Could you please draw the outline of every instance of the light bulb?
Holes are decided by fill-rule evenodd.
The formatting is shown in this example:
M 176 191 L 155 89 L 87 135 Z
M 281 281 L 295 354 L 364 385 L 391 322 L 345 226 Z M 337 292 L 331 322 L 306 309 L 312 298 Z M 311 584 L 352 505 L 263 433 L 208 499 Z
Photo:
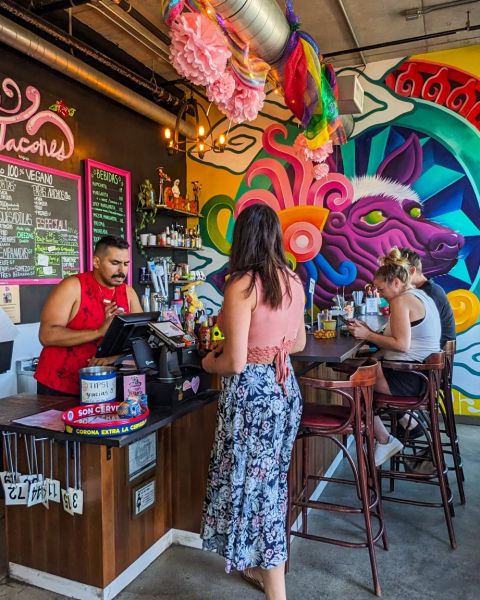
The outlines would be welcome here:
M 164 129 L 164 137 L 166 140 L 170 140 L 172 136 L 172 132 L 171 131 L 168 127 Z
M 201 139 L 202 138 L 205 136 L 205 129 L 203 125 L 200 125 L 198 128 L 198 135 Z

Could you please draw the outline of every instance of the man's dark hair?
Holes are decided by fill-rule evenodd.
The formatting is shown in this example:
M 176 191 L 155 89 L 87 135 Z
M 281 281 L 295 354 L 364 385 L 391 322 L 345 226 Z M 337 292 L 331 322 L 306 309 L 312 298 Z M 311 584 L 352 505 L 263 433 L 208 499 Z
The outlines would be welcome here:
M 108 250 L 108 248 L 112 247 L 120 249 L 129 249 L 129 244 L 126 240 L 121 237 L 117 236 L 107 235 L 98 240 L 95 245 L 94 254 L 98 256 L 101 255 L 105 255 Z
M 416 268 L 419 273 L 422 273 L 422 263 L 420 255 L 416 252 L 408 248 L 400 248 L 401 257 L 407 259 L 410 265 Z

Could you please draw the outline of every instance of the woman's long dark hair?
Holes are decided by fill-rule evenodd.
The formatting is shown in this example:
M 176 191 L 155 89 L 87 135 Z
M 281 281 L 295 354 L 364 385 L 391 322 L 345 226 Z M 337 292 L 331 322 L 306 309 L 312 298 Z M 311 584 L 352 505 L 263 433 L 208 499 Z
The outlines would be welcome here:
M 273 209 L 266 205 L 260 204 L 254 204 L 244 209 L 239 215 L 235 223 L 230 258 L 230 267 L 231 281 L 239 278 L 248 273 L 252 273 L 252 279 L 245 292 L 246 298 L 250 295 L 255 285 L 256 278 L 259 277 L 263 285 L 263 301 L 274 309 L 280 308 L 283 300 L 283 294 L 280 277 L 282 277 L 288 297 L 292 300 L 289 266 L 285 257 L 281 226 L 277 215 Z

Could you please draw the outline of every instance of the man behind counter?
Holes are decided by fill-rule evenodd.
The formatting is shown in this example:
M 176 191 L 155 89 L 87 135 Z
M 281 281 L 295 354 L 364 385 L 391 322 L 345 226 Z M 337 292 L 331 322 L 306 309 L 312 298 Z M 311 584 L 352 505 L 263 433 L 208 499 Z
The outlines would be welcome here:
M 87 366 L 108 364 L 112 362 L 111 358 L 95 359 L 95 355 L 99 341 L 105 334 L 114 316 L 123 312 L 143 312 L 136 292 L 124 282 L 129 265 L 129 243 L 120 237 L 105 236 L 96 243 L 94 252 L 93 271 L 86 272 L 68 277 L 56 286 L 49 296 L 42 311 L 40 322 L 39 338 L 43 347 L 35 376 L 37 380 L 37 393 L 55 395 L 80 395 L 79 370 Z

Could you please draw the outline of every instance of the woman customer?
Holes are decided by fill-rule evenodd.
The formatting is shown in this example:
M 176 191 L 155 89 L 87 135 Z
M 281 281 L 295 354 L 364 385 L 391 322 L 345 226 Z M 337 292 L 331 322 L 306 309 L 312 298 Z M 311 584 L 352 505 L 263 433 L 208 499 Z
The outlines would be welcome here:
M 390 309 L 390 317 L 383 334 L 374 333 L 361 321 L 354 320 L 349 327 L 354 337 L 371 342 L 383 350 L 382 356 L 385 360 L 423 362 L 431 353 L 440 351 L 441 323 L 439 313 L 434 301 L 424 291 L 412 288 L 410 264 L 397 247 L 393 247 L 389 254 L 380 259 L 381 266 L 375 273 L 374 284 L 382 297 L 389 301 Z M 426 382 L 416 373 L 403 372 L 385 368 L 379 363 L 375 390 L 380 393 L 398 396 L 417 396 L 423 394 Z M 375 437 L 377 441 L 375 456 L 376 465 L 379 466 L 402 449 L 403 445 L 398 439 L 389 434 L 379 416 L 375 416 L 374 425 Z
M 223 376 L 223 390 L 219 402 L 215 439 L 211 457 L 201 533 L 204 549 L 216 552 L 225 557 L 225 571 L 240 570 L 243 577 L 264 590 L 268 600 L 282 600 L 286 598 L 284 569 L 287 556 L 286 539 L 287 477 L 291 454 L 301 415 L 301 396 L 290 362 L 289 354 L 303 350 L 306 340 L 303 316 L 305 298 L 301 281 L 289 268 L 285 258 L 280 224 L 276 213 L 268 206 L 257 204 L 242 210 L 235 224 L 230 259 L 230 277 L 227 283 L 219 323 L 225 337 L 223 345 L 207 355 L 203 361 L 204 370 Z

